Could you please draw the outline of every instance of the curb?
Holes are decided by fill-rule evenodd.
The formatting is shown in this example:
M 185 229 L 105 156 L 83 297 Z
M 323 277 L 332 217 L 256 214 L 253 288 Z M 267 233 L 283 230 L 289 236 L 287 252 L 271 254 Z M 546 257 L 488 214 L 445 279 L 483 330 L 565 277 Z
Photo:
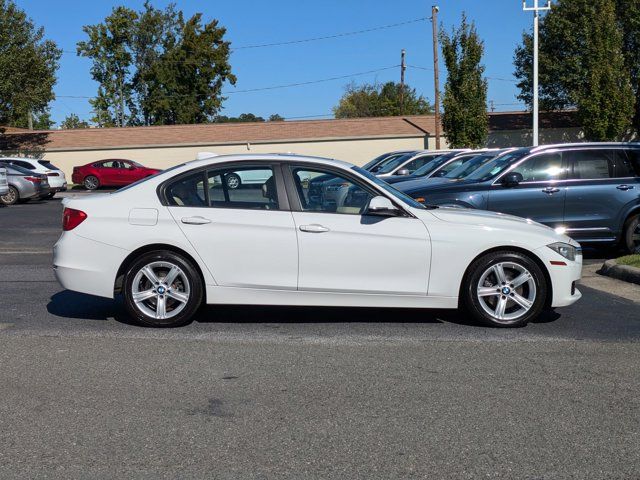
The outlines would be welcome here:
M 606 260 L 602 267 L 597 273 L 620 280 L 640 285 L 640 268 L 633 267 L 625 265 L 618 265 L 615 260 Z

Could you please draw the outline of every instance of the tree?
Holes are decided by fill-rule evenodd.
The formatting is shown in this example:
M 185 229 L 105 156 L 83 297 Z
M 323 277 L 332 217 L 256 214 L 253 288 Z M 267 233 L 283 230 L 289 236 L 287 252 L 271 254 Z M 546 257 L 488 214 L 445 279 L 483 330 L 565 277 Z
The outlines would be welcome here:
M 273 114 L 269 117 L 268 121 L 284 121 L 285 119 L 285 118 L 278 114 Z
M 0 124 L 25 128 L 29 126 L 29 116 L 35 119 L 34 128 L 42 127 L 49 128 L 51 123 L 48 116 L 48 105 L 55 97 L 53 90 L 56 80 L 56 73 L 62 52 L 53 41 L 44 39 L 44 31 L 42 27 L 36 27 L 32 20 L 10 0 L 0 0 L 0 63 Z
M 97 97 L 91 101 L 96 115 L 92 120 L 100 126 L 151 125 L 186 123 L 201 123 L 212 121 L 220 110 L 223 101 L 222 86 L 226 81 L 234 85 L 236 80 L 229 63 L 230 43 L 224 40 L 226 30 L 215 20 L 204 24 L 199 13 L 185 20 L 182 11 L 176 11 L 174 3 L 163 10 L 155 9 L 147 0 L 139 13 L 127 7 L 116 7 L 103 23 L 83 27 L 89 39 L 78 43 L 78 54 L 93 59 L 91 75 L 99 84 Z
M 636 133 L 640 135 L 640 3 L 636 0 L 616 0 L 616 11 L 619 25 L 622 31 L 623 39 L 622 49 L 625 56 L 625 64 L 630 74 L 630 79 L 635 97 L 635 108 L 633 122 L 633 127 Z
M 89 128 L 88 122 L 81 120 L 77 115 L 72 113 L 66 117 L 63 121 L 60 126 L 61 129 L 84 129 Z
M 448 72 L 443 101 L 442 125 L 449 145 L 455 148 L 467 147 L 476 148 L 486 144 L 488 133 L 487 98 L 487 82 L 483 75 L 485 68 L 481 63 L 484 50 L 484 45 L 477 33 L 474 23 L 468 23 L 464 12 L 460 26 L 448 34 L 443 30 L 440 35 L 440 39 L 442 46 L 443 58 Z
M 338 104 L 333 110 L 336 118 L 346 118 L 392 116 L 401 115 L 401 85 L 393 82 L 389 82 L 382 84 L 364 84 L 359 86 L 354 83 L 347 85 L 344 93 Z M 424 97 L 417 94 L 416 90 L 404 85 L 404 115 L 418 115 L 432 113 L 432 107 Z
M 632 84 L 632 71 L 640 71 L 637 50 L 625 52 L 638 42 L 637 31 L 635 35 L 625 34 L 622 28 L 623 23 L 616 13 L 616 0 L 559 0 L 541 22 L 539 58 L 540 104 L 543 110 L 575 108 L 587 139 L 597 141 L 616 140 L 628 133 L 631 127 L 636 101 Z M 523 44 L 516 49 L 514 60 L 515 72 L 520 90 L 519 98 L 531 106 L 532 99 L 532 36 L 524 33 Z M 640 9 L 635 5 L 636 14 Z

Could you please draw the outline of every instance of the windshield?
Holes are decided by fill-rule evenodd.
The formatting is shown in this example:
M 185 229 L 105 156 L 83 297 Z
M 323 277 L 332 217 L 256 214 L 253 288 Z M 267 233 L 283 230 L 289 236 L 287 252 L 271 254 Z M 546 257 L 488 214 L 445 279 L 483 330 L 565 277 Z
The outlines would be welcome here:
M 409 196 L 398 190 L 394 188 L 390 185 L 369 172 L 359 167 L 352 167 L 355 171 L 362 175 L 373 182 L 378 186 L 395 197 L 399 199 L 410 206 L 414 208 L 422 209 L 426 209 L 426 207 Z
M 524 151 L 515 151 L 496 158 L 490 161 L 479 168 L 466 177 L 466 179 L 480 182 L 489 180 L 495 177 L 505 170 L 516 161 L 524 157 L 529 152 L 526 150 Z
M 430 173 L 450 159 L 460 154 L 456 153 L 447 153 L 437 156 L 417 169 L 412 175 L 415 176 L 424 176 Z
M 136 186 L 156 177 L 157 176 L 169 172 L 186 165 L 186 163 L 181 163 L 183 164 L 176 165 L 165 170 L 162 170 L 152 175 L 143 178 L 133 183 L 123 187 L 111 193 L 116 193 L 124 191 Z
M 370 171 L 372 168 L 381 163 L 385 160 L 389 158 L 394 157 L 398 155 L 403 155 L 407 153 L 408 152 L 397 152 L 393 153 L 385 153 L 379 156 L 368 162 L 360 168 L 362 168 Z
M 462 164 L 453 169 L 444 175 L 444 178 L 453 179 L 459 179 L 463 178 L 467 176 L 489 161 L 495 158 L 497 156 L 493 153 L 489 154 L 479 155 L 474 157 L 468 160 Z
M 378 174 L 383 174 L 392 172 L 396 168 L 414 155 L 413 151 L 412 153 L 398 154 L 394 155 L 390 157 L 385 160 L 379 165 L 372 169 L 371 171 Z
M 141 164 L 135 161 L 129 160 L 130 163 L 135 166 L 140 168 L 144 168 L 145 167 Z

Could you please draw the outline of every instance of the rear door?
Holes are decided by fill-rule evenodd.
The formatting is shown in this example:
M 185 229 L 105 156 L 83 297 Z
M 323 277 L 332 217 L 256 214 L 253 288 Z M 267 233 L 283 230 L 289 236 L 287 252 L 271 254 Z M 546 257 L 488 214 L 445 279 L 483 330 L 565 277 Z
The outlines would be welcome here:
M 562 225 L 564 216 L 564 208 L 566 189 L 564 180 L 566 176 L 566 168 L 561 151 L 538 153 L 525 159 L 514 168 L 509 170 L 494 182 L 489 193 L 488 209 L 494 211 L 510 214 L 534 220 L 554 228 Z M 500 180 L 508 173 L 520 173 L 524 179 L 517 186 L 505 186 Z
M 616 239 L 624 221 L 624 217 L 630 205 L 640 203 L 640 180 L 625 149 L 605 148 L 596 149 L 595 148 L 573 150 L 566 153 L 569 160 L 569 179 L 565 207 L 565 222 L 569 235 L 580 241 L 612 241 Z
M 163 189 L 171 214 L 210 271 L 218 285 L 228 287 L 291 290 L 297 289 L 298 271 L 298 248 L 295 228 L 278 165 L 267 163 L 254 165 L 213 166 L 210 170 L 197 172 L 179 177 Z M 261 184 L 243 185 L 233 190 L 228 187 L 226 179 L 229 175 L 239 175 L 243 173 L 256 173 L 267 179 Z

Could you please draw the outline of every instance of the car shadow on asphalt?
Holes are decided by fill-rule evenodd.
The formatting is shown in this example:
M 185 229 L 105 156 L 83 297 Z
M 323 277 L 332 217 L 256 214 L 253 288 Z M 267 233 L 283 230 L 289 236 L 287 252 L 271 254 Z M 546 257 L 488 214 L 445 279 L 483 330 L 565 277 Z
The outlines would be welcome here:
M 207 305 L 200 309 L 194 318 L 194 322 L 205 324 L 210 323 L 261 324 L 284 323 L 297 324 L 332 323 L 398 323 L 451 324 L 473 327 L 486 327 L 476 321 L 464 312 L 453 310 L 354 307 L 322 307 L 247 305 Z M 75 319 L 105 321 L 112 319 L 125 325 L 138 325 L 127 315 L 121 296 L 111 299 L 65 290 L 52 295 L 46 309 L 51 314 L 59 317 Z M 556 321 L 561 316 L 552 310 L 544 313 L 532 323 L 550 323 Z

